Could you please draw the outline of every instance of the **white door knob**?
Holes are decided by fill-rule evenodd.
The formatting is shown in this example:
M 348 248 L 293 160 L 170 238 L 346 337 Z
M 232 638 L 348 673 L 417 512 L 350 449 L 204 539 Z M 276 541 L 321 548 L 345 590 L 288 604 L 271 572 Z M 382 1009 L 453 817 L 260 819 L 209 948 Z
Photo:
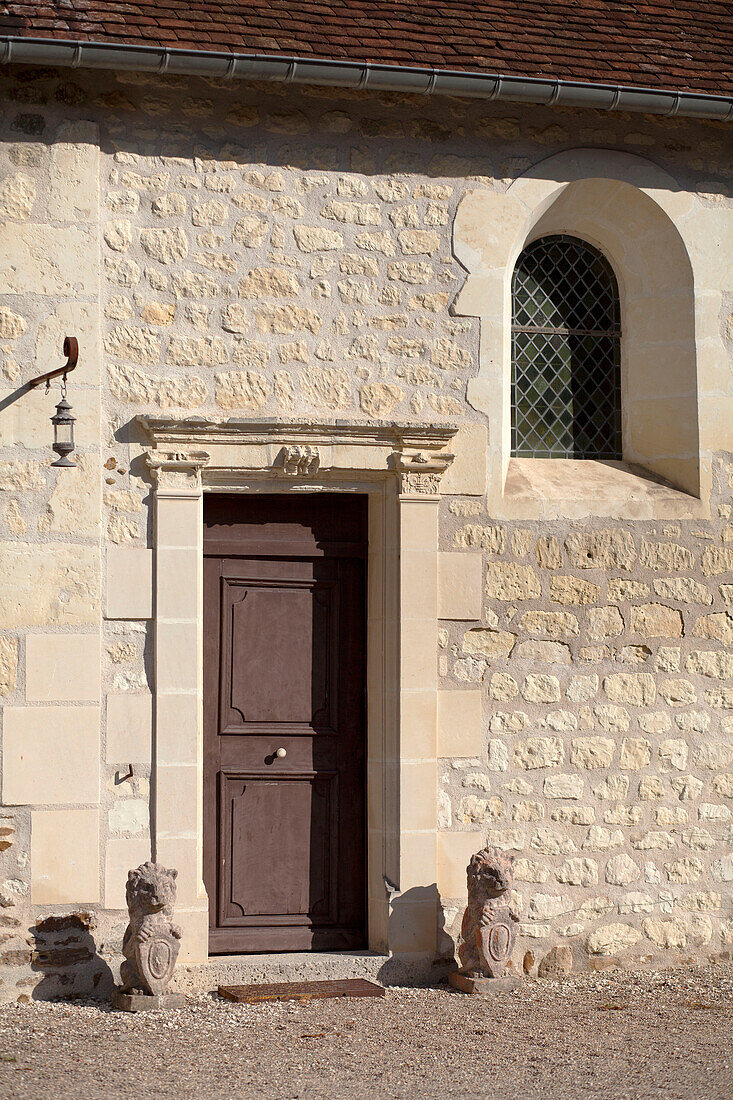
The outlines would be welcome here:
M 288 751 L 283 747 L 279 747 L 275 753 L 276 757 L 281 759 L 286 757 Z

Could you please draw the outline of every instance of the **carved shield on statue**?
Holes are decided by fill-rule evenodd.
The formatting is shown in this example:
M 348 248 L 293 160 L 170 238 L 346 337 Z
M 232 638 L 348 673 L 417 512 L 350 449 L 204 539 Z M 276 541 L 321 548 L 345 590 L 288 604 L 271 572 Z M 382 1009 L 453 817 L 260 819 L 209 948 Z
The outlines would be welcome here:
M 506 910 L 506 915 L 499 911 L 493 916 L 490 924 L 482 925 L 477 929 L 477 935 L 479 955 L 489 976 L 496 979 L 501 976 L 513 950 L 516 934 L 516 926 Z
M 138 946 L 139 972 L 145 980 L 152 995 L 163 995 L 166 991 L 174 970 L 179 950 L 179 942 L 171 937 L 159 936 L 154 936 Z

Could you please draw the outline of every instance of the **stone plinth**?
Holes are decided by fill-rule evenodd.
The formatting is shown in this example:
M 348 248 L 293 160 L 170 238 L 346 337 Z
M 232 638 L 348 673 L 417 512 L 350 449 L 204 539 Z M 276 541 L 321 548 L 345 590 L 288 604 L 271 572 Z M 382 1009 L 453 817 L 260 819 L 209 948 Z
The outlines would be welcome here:
M 449 985 L 463 992 L 473 994 L 488 994 L 506 992 L 516 989 L 520 984 L 520 979 L 515 976 L 507 976 L 499 978 L 479 977 L 474 977 L 462 971 L 454 971 L 448 974 Z
M 116 1010 L 136 1013 L 158 1009 L 177 1009 L 186 1006 L 186 997 L 182 994 L 171 994 L 153 995 L 137 993 L 123 993 L 116 988 L 112 991 L 111 998 L 112 1005 Z

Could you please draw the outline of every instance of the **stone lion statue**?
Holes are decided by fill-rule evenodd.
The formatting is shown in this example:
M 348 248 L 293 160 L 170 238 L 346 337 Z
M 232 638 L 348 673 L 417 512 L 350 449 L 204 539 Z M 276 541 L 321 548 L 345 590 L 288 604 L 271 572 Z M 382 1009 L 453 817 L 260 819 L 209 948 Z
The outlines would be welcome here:
M 513 857 L 505 855 L 497 848 L 485 848 L 473 855 L 467 868 L 468 902 L 463 919 L 458 953 L 464 972 L 472 977 L 499 978 L 511 954 L 516 937 L 516 927 L 519 917 L 511 907 L 507 895 L 513 884 Z
M 121 983 L 119 993 L 139 993 L 151 995 L 163 995 L 173 974 L 180 946 L 181 930 L 172 920 L 176 894 L 177 871 L 149 861 L 129 872 L 126 888 L 126 897 L 129 914 L 129 923 L 124 935 L 122 949 L 125 960 L 120 969 Z

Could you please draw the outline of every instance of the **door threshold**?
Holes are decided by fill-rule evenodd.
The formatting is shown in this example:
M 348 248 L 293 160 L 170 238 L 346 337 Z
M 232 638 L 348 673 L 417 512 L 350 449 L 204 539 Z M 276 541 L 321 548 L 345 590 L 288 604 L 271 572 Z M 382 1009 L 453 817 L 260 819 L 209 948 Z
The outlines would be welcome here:
M 389 955 L 366 951 L 345 951 L 341 952 L 294 952 L 252 955 L 212 956 L 204 963 L 176 968 L 175 983 L 178 991 L 192 994 L 215 991 L 219 985 L 296 982 L 319 980 L 333 981 L 352 978 L 365 978 L 372 981 L 380 981 L 380 972 L 390 959 Z

